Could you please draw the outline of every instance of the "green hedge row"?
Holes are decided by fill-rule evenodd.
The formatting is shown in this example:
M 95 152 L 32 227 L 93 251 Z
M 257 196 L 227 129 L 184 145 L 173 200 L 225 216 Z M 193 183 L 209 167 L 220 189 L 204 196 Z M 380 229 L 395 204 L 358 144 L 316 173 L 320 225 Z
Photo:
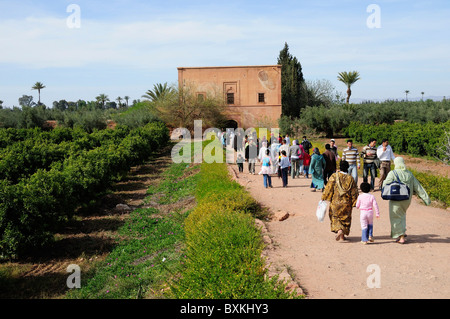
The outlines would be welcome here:
M 279 125 L 281 134 L 298 135 L 311 131 L 319 134 L 324 133 L 330 138 L 343 133 L 352 121 L 357 121 L 363 124 L 377 125 L 385 123 L 392 124 L 399 120 L 407 122 L 424 124 L 429 122 L 438 123 L 444 123 L 450 120 L 450 99 L 440 101 L 432 101 L 432 100 L 412 102 L 399 101 L 367 102 L 359 104 L 347 104 L 335 103 L 328 106 L 307 106 L 302 110 L 299 118 L 292 119 L 285 116 L 279 119 Z
M 96 147 L 111 140 L 116 141 L 121 139 L 128 135 L 132 130 L 131 128 L 125 125 L 117 125 L 114 130 L 98 130 L 96 129 L 92 132 L 88 132 L 79 127 L 75 128 L 57 127 L 50 131 L 40 129 L 42 128 L 23 129 L 8 128 L 6 129 L 0 129 L 0 151 L 7 147 L 15 144 L 18 142 L 30 140 L 37 142 L 42 142 L 58 144 L 64 142 L 82 142 L 86 143 L 92 147 Z
M 130 128 L 121 125 L 114 130 L 108 130 L 96 131 L 90 134 L 80 129 L 57 128 L 53 131 L 49 132 L 43 131 L 39 129 L 0 129 L 0 179 L 6 179 L 10 181 L 14 184 L 23 178 L 27 178 L 40 169 L 49 169 L 56 163 L 61 162 L 71 156 L 78 156 L 81 152 L 90 150 L 106 144 L 117 144 L 131 132 Z
M 169 135 L 168 130 L 164 124 L 155 122 L 131 131 L 121 139 L 116 136 L 103 145 L 92 149 L 85 149 L 73 154 L 61 161 L 53 162 L 50 168 L 46 169 L 39 168 L 27 178 L 21 178 L 16 184 L 4 179 L 0 181 L 0 256 L 6 257 L 17 256 L 43 246 L 53 239 L 53 234 L 73 216 L 77 208 L 95 198 L 109 188 L 114 181 L 127 172 L 132 166 L 140 164 L 154 152 L 168 143 Z M 98 134 L 115 134 L 106 131 Z
M 437 124 L 430 122 L 424 124 L 405 122 L 399 122 L 392 124 L 382 124 L 378 125 L 362 124 L 358 122 L 353 122 L 347 127 L 346 132 L 348 136 L 361 143 L 368 143 L 369 139 L 373 137 L 380 143 L 383 138 L 387 138 L 395 153 L 406 153 L 415 156 L 421 156 L 440 157 L 438 150 L 445 144 L 445 131 L 450 132 L 450 120 L 445 123 L 441 123 Z

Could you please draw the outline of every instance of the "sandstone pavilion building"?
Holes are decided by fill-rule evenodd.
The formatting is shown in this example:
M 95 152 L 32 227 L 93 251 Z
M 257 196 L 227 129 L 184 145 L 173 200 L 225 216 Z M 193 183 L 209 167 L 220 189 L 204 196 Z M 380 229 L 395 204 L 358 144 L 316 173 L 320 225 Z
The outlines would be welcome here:
M 278 120 L 281 115 L 281 65 L 267 65 L 263 66 L 235 66 L 213 67 L 178 67 L 178 84 L 180 88 L 191 87 L 198 98 L 204 98 L 209 93 L 221 94 L 223 97 L 227 106 L 226 114 L 229 118 L 227 125 L 228 128 L 235 128 L 278 127 Z

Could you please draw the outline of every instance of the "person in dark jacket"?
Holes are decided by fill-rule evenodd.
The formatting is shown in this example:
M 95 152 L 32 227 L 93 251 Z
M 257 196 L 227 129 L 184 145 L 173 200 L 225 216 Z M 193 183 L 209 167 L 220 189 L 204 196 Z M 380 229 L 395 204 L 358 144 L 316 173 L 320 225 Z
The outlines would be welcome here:
M 248 169 L 250 174 L 255 174 L 255 167 L 256 161 L 258 154 L 258 149 L 257 145 L 252 137 L 251 137 L 245 149 L 245 156 L 247 160 L 248 158 Z
M 306 136 L 303 136 L 303 141 L 302 139 L 301 145 L 302 145 L 305 152 L 305 153 L 310 154 L 310 150 L 312 147 L 311 141 L 307 140 Z
M 336 158 L 335 154 L 331 149 L 331 148 L 330 144 L 326 144 L 325 147 L 326 149 L 324 153 L 322 154 L 326 162 L 326 165 L 324 171 L 324 184 L 326 185 L 330 176 L 334 173 L 336 172 Z

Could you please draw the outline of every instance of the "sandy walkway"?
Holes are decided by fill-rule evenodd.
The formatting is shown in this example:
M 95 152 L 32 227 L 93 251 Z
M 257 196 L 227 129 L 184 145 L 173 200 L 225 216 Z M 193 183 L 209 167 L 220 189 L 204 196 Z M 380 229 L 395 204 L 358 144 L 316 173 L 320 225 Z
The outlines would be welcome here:
M 322 298 L 332 299 L 339 298 L 450 298 L 450 211 L 431 207 L 424 206 L 418 198 L 414 198 L 407 215 L 408 243 L 403 245 L 394 242 L 390 237 L 388 202 L 382 200 L 379 191 L 375 193 L 381 212 L 381 218 L 374 221 L 374 229 L 375 243 L 363 246 L 360 241 L 361 231 L 359 220 L 359 210 L 353 208 L 353 220 L 348 241 L 342 243 L 334 241 L 334 233 L 330 233 L 330 223 L 327 215 L 322 223 L 318 221 L 315 215 L 317 204 L 321 196 L 321 192 L 312 193 L 309 187 L 311 180 L 302 176 L 298 179 L 289 179 L 289 188 L 281 188 L 282 182 L 276 177 L 272 177 L 274 188 L 264 189 L 263 184 L 263 177 L 259 175 L 249 175 L 245 164 L 243 173 L 237 174 L 239 183 L 244 186 L 256 200 L 273 211 L 283 210 L 290 213 L 290 217 L 283 221 L 271 221 L 266 223 L 274 248 L 268 251 L 269 260 L 272 264 L 287 267 L 291 275 L 302 288 L 309 298 L 315 299 Z M 380 288 L 374 288 L 376 281 L 367 279 L 374 278 L 379 273 Z M 237 167 L 233 164 L 231 168 L 237 172 Z M 360 176 L 358 183 L 363 182 Z M 258 163 L 255 171 L 259 171 Z

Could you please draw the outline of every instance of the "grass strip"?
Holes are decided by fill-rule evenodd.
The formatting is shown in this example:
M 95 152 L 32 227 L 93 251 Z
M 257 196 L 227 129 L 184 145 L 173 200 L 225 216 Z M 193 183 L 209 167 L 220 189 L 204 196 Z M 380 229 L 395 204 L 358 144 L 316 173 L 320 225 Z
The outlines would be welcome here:
M 186 220 L 186 250 L 187 260 L 178 278 L 172 282 L 171 287 L 172 294 L 175 298 L 190 299 L 282 299 L 293 298 L 294 294 L 285 292 L 285 284 L 277 282 L 277 277 L 268 278 L 264 259 L 260 256 L 264 246 L 261 237 L 260 230 L 255 227 L 254 217 L 265 215 L 257 202 L 237 183 L 231 180 L 228 174 L 226 164 L 212 163 L 202 163 L 200 170 L 200 175 L 196 193 L 197 205 Z

